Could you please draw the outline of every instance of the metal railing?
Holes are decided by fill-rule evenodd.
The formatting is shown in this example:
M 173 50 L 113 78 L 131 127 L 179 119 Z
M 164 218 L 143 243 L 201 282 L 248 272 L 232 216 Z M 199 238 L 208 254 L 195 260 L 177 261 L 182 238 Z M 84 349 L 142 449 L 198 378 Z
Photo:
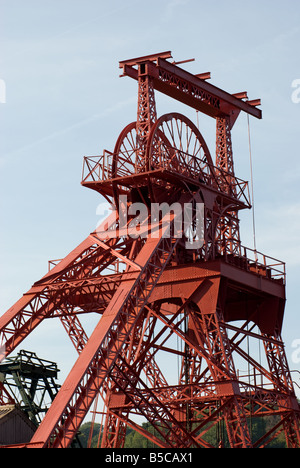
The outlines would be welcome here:
M 238 255 L 235 248 L 235 254 L 228 253 L 225 249 L 220 256 L 225 259 L 226 262 L 231 264 L 244 270 L 255 273 L 259 275 L 268 279 L 281 280 L 285 285 L 286 281 L 286 264 L 279 260 L 247 247 L 240 245 L 238 248 Z
M 168 151 L 165 151 L 165 146 L 163 151 L 158 151 L 156 155 L 156 160 L 158 163 L 158 168 L 160 168 L 181 174 L 190 178 L 195 179 L 215 188 L 224 193 L 224 192 L 235 199 L 241 201 L 250 207 L 251 203 L 248 182 L 238 178 L 218 167 L 209 165 L 205 159 L 185 153 L 184 151 L 171 147 L 167 147 Z
M 109 152 L 110 151 L 105 150 L 102 156 L 85 156 L 84 161 L 82 175 L 82 183 L 93 182 L 98 182 L 108 180 L 112 178 L 112 167 L 113 153 Z
M 162 169 L 202 182 L 217 189 L 242 202 L 247 206 L 251 205 L 248 183 L 217 167 L 210 167 L 205 160 L 187 153 L 176 148 L 163 146 L 165 148 L 158 148 L 154 149 L 152 170 L 157 170 Z M 112 169 L 112 163 L 114 154 L 106 150 L 101 156 L 85 156 L 84 160 L 82 176 L 82 183 L 106 181 L 113 178 Z M 120 178 L 146 170 L 146 166 L 142 167 L 136 168 L 134 160 L 134 148 L 128 152 L 124 151 L 119 153 L 117 160 L 116 174 L 115 176 Z
M 166 170 L 177 173 L 190 178 L 197 179 L 207 185 L 214 187 L 240 201 L 250 206 L 250 199 L 248 183 L 233 176 L 220 168 L 214 167 L 213 173 L 207 162 L 197 157 L 188 154 L 176 148 L 168 147 L 167 149 L 157 148 L 153 159 L 154 170 L 159 169 Z M 231 251 L 230 239 L 227 246 L 216 243 L 214 247 L 214 255 L 220 255 L 225 261 L 250 272 L 253 272 L 266 278 L 282 280 L 285 284 L 286 278 L 286 263 L 249 248 L 238 244 L 234 246 L 234 255 Z M 105 150 L 102 156 L 85 156 L 82 177 L 82 183 L 106 181 L 113 178 L 112 169 L 112 165 L 114 154 Z M 134 174 L 141 171 L 136 170 L 134 160 L 134 150 L 131 150 L 128 154 L 124 151 L 118 155 L 118 161 L 116 177 L 122 178 L 130 174 Z

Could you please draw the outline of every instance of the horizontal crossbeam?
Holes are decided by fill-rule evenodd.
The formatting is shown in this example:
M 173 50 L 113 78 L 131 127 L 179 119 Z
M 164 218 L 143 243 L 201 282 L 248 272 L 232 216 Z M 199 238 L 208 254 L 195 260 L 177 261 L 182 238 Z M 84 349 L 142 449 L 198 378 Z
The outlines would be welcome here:
M 170 58 L 170 52 L 166 52 L 120 62 L 119 65 L 123 70 L 123 76 L 128 76 L 136 80 L 143 76 L 149 76 L 152 80 L 154 89 L 155 89 L 183 103 L 214 118 L 225 117 L 230 117 L 232 125 L 241 111 L 260 119 L 262 118 L 262 111 L 255 106 L 260 105 L 260 100 L 244 101 L 245 93 L 231 94 L 209 83 L 199 75 L 194 75 L 184 70 L 173 63 L 168 62 L 166 58 Z

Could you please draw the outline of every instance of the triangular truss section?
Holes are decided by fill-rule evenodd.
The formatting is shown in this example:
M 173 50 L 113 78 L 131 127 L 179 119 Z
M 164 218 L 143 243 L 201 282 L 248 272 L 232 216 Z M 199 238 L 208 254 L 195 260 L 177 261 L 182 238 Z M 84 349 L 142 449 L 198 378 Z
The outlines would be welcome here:
M 124 74 L 138 81 L 138 118 L 121 132 L 113 152 L 104 151 L 103 155 L 85 157 L 82 185 L 97 191 L 111 203 L 113 210 L 109 217 L 77 247 L 61 260 L 0 318 L 0 339 L 7 356 L 34 330 L 45 320 L 56 318 L 60 320 L 78 354 L 77 360 L 27 447 L 70 447 L 84 419 L 92 408 L 92 429 L 98 415 L 103 417 L 97 444 L 104 448 L 124 448 L 127 427 L 134 429 L 148 439 L 154 446 L 164 448 L 265 448 L 283 432 L 288 448 L 300 448 L 299 409 L 281 335 L 285 302 L 285 264 L 241 245 L 238 211 L 251 208 L 247 182 L 237 178 L 234 172 L 231 130 L 241 111 L 260 119 L 259 100 L 249 101 L 246 93 L 230 94 L 208 83 L 211 74 L 192 75 L 170 61 L 171 52 L 164 53 L 119 62 Z M 159 91 L 216 120 L 216 154 L 213 158 L 197 126 L 185 116 L 175 112 L 157 117 L 155 91 Z M 80 321 L 80 314 L 98 313 L 100 320 L 89 337 Z M 270 416 L 268 425 L 257 440 L 252 435 L 252 423 Z M 2 404 L 12 402 L 4 381 L 0 386 Z M 141 419 L 148 422 L 148 426 L 138 423 Z

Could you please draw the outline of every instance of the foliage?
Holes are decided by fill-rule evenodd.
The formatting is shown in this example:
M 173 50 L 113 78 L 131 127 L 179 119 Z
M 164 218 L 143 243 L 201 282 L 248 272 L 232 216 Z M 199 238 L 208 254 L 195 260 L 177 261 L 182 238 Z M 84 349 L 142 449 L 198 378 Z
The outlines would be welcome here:
M 253 418 L 248 421 L 253 442 L 257 441 L 273 427 L 275 426 L 278 421 L 279 416 L 268 416 L 270 417 L 258 418 Z M 128 428 L 126 432 L 125 448 L 158 448 L 155 444 L 138 432 L 132 429 Z M 229 447 L 229 444 L 224 424 L 221 424 L 210 429 L 205 435 L 204 440 L 213 446 L 218 447 L 220 438 L 223 439 L 225 448 Z M 91 423 L 87 422 L 80 427 L 80 434 L 79 436 L 80 442 L 83 448 L 87 448 L 91 427 Z M 268 445 L 267 448 L 286 448 L 285 435 L 282 433 Z M 91 448 L 95 448 L 100 446 L 99 441 L 99 435 L 100 425 L 95 423 L 92 437 Z M 142 428 L 159 438 L 162 438 L 149 423 L 143 423 Z
M 92 422 L 87 422 L 80 427 L 79 435 L 78 437 L 82 448 L 87 448 L 90 434 L 91 426 Z M 100 424 L 94 424 L 93 432 L 92 437 L 91 448 L 97 448 L 98 444 L 99 433 L 100 429 Z

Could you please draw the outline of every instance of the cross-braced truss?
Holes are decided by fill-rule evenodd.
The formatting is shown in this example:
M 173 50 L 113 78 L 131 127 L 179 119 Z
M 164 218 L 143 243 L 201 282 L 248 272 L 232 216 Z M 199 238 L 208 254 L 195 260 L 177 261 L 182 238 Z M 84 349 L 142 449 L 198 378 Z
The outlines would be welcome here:
M 238 212 L 251 207 L 247 184 L 234 175 L 231 130 L 241 110 L 260 119 L 259 101 L 249 101 L 244 93 L 231 95 L 207 82 L 208 74 L 192 75 L 169 61 L 171 53 L 165 53 L 119 62 L 124 74 L 138 80 L 138 119 L 123 129 L 113 152 L 105 151 L 102 156 L 85 158 L 82 185 L 94 189 L 115 205 L 116 210 L 72 252 L 60 261 L 19 300 L 0 320 L 0 338 L 8 356 L 42 321 L 59 318 L 78 354 L 78 358 L 28 447 L 69 447 L 89 411 L 93 407 L 91 436 L 97 415 L 103 416 L 97 446 L 115 448 L 124 446 L 127 427 L 133 428 L 155 445 L 162 448 L 225 447 L 242 448 L 265 447 L 283 432 L 288 447 L 300 448 L 299 409 L 281 335 L 285 298 L 285 264 L 241 246 Z M 156 118 L 155 89 L 200 111 L 216 120 L 216 158 L 214 162 L 200 130 L 186 117 L 176 112 Z M 252 422 L 266 416 L 275 416 L 259 440 L 252 440 Z M 89 337 L 80 321 L 80 314 L 98 313 L 100 320 Z M 191 208 L 188 226 L 178 235 L 183 212 L 187 203 Z M 133 209 L 136 202 L 151 211 L 142 218 Z M 200 232 L 194 229 L 199 221 L 198 203 L 203 206 L 203 221 Z M 9 402 L 11 397 L 1 383 L 0 388 L 2 403 Z M 146 427 L 137 422 L 141 419 L 150 423 Z

